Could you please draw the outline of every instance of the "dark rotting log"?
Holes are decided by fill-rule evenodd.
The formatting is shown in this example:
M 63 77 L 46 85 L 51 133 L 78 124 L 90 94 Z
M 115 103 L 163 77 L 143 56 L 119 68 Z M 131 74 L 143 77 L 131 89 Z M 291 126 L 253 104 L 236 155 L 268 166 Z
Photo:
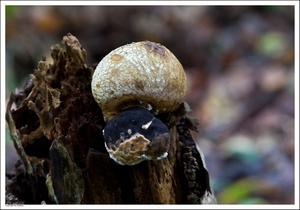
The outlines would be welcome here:
M 204 160 L 200 150 L 195 144 L 190 130 L 196 130 L 198 121 L 187 116 L 188 105 L 184 103 L 175 111 L 157 116 L 169 127 L 171 138 L 171 145 L 168 152 L 168 157 L 158 161 L 145 161 L 133 166 L 123 166 L 116 163 L 110 158 L 105 148 L 102 132 L 105 124 L 101 110 L 94 100 L 91 91 L 91 81 L 94 67 L 85 65 L 87 54 L 75 36 L 69 34 L 63 38 L 64 49 L 57 45 L 51 46 L 51 55 L 54 61 L 50 64 L 44 59 L 38 63 L 37 69 L 30 76 L 25 86 L 11 94 L 7 105 L 6 119 L 14 145 L 20 159 L 15 165 L 14 171 L 7 174 L 9 182 L 6 187 L 6 204 L 114 204 L 212 204 L 216 202 L 209 184 L 209 175 L 205 167 Z

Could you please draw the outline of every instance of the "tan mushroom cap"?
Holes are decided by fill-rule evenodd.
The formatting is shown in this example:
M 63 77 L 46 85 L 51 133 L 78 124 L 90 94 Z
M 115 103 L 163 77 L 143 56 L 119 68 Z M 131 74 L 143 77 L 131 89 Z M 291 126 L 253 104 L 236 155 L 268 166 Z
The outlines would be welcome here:
M 120 47 L 112 51 L 101 60 L 94 72 L 91 86 L 93 95 L 96 101 L 102 110 L 106 121 L 110 120 L 118 116 L 121 111 L 131 106 L 142 106 L 148 109 L 155 114 L 170 112 L 176 109 L 184 99 L 187 89 L 187 82 L 186 75 L 182 66 L 176 57 L 165 47 L 157 43 L 146 41 L 128 44 Z

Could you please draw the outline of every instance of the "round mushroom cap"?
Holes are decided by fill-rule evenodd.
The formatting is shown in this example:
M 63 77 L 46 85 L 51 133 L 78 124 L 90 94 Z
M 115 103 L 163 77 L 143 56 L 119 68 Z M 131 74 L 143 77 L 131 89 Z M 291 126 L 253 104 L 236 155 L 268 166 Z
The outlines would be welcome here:
M 141 106 L 146 108 L 154 114 L 164 113 L 174 111 L 182 103 L 187 91 L 187 80 L 185 72 L 181 64 L 178 60 L 167 48 L 160 44 L 146 41 L 128 44 L 120 47 L 112 51 L 101 60 L 94 72 L 91 86 L 93 95 L 96 101 L 101 108 L 106 121 L 113 119 L 119 115 L 121 111 L 132 106 Z

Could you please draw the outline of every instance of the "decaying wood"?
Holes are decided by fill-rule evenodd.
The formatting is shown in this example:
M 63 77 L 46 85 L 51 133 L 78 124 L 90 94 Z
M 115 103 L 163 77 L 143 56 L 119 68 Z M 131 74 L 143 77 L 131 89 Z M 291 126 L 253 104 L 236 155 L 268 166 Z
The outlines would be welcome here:
M 69 34 L 63 38 L 64 50 L 58 45 L 51 46 L 51 54 L 54 62 L 50 64 L 44 59 L 39 62 L 37 67 L 25 86 L 11 94 L 7 107 L 6 118 L 14 145 L 20 158 L 15 165 L 15 170 L 7 175 L 10 181 L 6 188 L 6 203 L 45 204 L 113 204 L 164 204 L 169 203 L 176 204 L 211 204 L 216 202 L 209 185 L 209 176 L 189 129 L 196 130 L 196 121 L 186 116 L 187 107 L 184 103 L 174 112 L 158 116 L 169 127 L 172 141 L 168 157 L 158 161 L 145 161 L 135 166 L 121 166 L 113 161 L 105 150 L 102 130 L 105 125 L 101 111 L 93 98 L 90 87 L 91 80 L 94 68 L 86 66 L 85 61 L 87 54 L 75 37 Z

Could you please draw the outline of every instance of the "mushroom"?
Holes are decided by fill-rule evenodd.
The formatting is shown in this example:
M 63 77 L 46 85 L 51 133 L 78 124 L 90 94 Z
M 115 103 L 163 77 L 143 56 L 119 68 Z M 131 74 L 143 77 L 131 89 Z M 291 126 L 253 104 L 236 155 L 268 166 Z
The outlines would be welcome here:
M 167 157 L 170 141 L 170 134 L 167 126 L 155 117 L 159 114 L 171 112 L 178 108 L 183 101 L 187 90 L 187 79 L 183 68 L 178 60 L 167 48 L 160 44 L 148 41 L 136 42 L 122 46 L 112 51 L 101 60 L 94 72 L 91 85 L 94 98 L 102 110 L 104 118 L 107 123 L 103 131 L 105 140 L 105 145 L 110 157 L 118 163 L 124 165 L 134 165 L 144 160 L 155 160 Z

